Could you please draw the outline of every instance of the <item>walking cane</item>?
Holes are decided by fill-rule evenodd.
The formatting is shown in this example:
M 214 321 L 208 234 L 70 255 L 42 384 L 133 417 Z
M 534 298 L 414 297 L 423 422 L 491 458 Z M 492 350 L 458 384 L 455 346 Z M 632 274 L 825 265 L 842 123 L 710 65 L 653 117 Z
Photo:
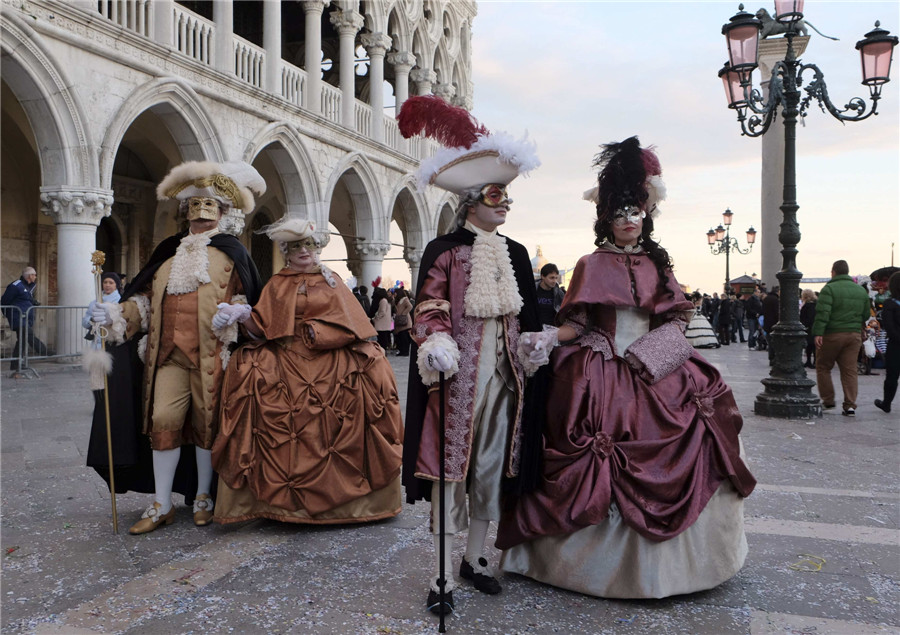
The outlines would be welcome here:
M 439 592 L 439 633 L 445 633 L 445 617 L 444 612 L 446 577 L 445 548 L 445 507 L 446 503 L 445 498 L 445 413 L 444 393 L 445 383 L 444 372 L 439 372 L 439 449 L 440 457 L 439 480 L 439 511 L 440 515 L 439 524 L 440 539 L 439 568 L 439 578 L 438 582 Z
M 109 403 L 108 376 L 104 370 L 103 375 L 103 385 L 107 447 L 109 471 L 109 485 L 110 489 L 113 525 L 113 530 L 116 535 L 118 531 L 116 500 L 116 492 L 114 478 L 114 470 Z M 103 301 L 102 290 L 102 266 L 105 262 L 105 254 L 101 251 L 96 251 L 91 254 L 96 287 L 96 299 L 99 304 Z M 105 344 L 108 331 L 105 327 L 95 324 L 91 331 L 100 339 L 101 351 L 105 354 Z

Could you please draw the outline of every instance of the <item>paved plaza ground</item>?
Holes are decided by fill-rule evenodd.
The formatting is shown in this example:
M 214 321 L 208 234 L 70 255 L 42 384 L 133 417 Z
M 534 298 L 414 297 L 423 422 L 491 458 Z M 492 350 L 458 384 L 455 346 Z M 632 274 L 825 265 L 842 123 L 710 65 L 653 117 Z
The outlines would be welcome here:
M 109 495 L 101 478 L 84 466 L 93 402 L 86 375 L 76 370 L 55 371 L 34 379 L 2 379 L 2 633 L 364 633 L 402 635 L 437 632 L 437 620 L 424 610 L 426 582 L 431 570 L 432 540 L 426 530 L 427 504 L 405 505 L 401 516 L 368 526 L 312 527 L 257 521 L 228 526 L 194 527 L 189 509 L 180 505 L 174 524 L 142 537 L 126 533 L 151 499 L 149 495 L 118 495 L 120 534 L 112 534 Z M 900 433 L 900 414 L 883 414 L 870 404 L 880 394 L 883 376 L 860 376 L 860 407 L 855 420 L 831 413 L 815 421 L 784 421 L 753 416 L 752 403 L 767 372 L 767 355 L 736 345 L 702 353 L 719 367 L 734 390 L 745 420 L 743 439 L 751 468 L 760 484 L 744 505 L 750 554 L 740 574 L 712 591 L 655 601 L 609 601 L 560 590 L 520 577 L 506 574 L 502 594 L 488 597 L 465 586 L 455 593 L 458 612 L 448 620 L 448 633 L 542 633 L 867 634 L 900 632 Z M 404 359 L 391 358 L 404 398 L 407 373 Z M 454 561 L 458 562 L 465 543 L 458 537 Z M 496 566 L 500 554 L 491 548 L 489 558 Z

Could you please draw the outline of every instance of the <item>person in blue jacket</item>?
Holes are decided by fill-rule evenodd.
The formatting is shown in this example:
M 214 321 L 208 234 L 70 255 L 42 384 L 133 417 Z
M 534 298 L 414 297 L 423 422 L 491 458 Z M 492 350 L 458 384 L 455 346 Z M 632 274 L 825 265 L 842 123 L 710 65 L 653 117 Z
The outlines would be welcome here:
M 33 327 L 36 312 L 28 310 L 33 306 L 41 305 L 34 297 L 37 275 L 36 270 L 29 266 L 24 269 L 20 278 L 9 284 L 0 299 L 0 303 L 3 307 L 3 313 L 17 337 L 17 341 L 14 354 L 15 358 L 11 363 L 11 371 L 18 371 L 22 342 L 26 335 L 21 331 L 26 330 L 28 344 L 37 356 L 48 356 L 48 350 L 45 344 L 34 334 Z M 28 324 L 28 329 L 24 329 L 26 319 Z

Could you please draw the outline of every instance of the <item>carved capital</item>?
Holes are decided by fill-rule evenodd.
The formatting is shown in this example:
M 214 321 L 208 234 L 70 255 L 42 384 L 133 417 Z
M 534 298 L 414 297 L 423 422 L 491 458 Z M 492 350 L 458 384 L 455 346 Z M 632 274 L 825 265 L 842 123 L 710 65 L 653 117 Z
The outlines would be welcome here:
M 361 42 L 370 56 L 379 55 L 383 55 L 390 49 L 392 41 L 390 37 L 382 32 L 365 34 L 361 38 Z
M 78 224 L 98 226 L 101 220 L 111 214 L 111 210 L 114 199 L 112 190 L 66 186 L 40 187 L 41 212 L 50 216 L 56 224 Z
M 424 250 L 420 249 L 410 248 L 408 247 L 404 249 L 404 258 L 407 263 L 414 266 L 420 265 Z
M 456 95 L 449 101 L 452 105 L 460 107 L 470 111 L 473 107 L 473 101 L 471 95 Z
M 331 24 L 338 30 L 340 35 L 355 35 L 361 29 L 364 24 L 364 18 L 359 12 L 352 10 L 340 10 L 332 11 L 329 15 Z
M 442 98 L 449 103 L 456 93 L 456 86 L 451 83 L 441 83 L 433 86 L 433 94 Z
M 412 70 L 410 73 L 410 77 L 414 82 L 421 83 L 427 83 L 431 84 L 435 82 L 437 78 L 436 74 L 432 69 L 418 68 Z
M 395 51 L 387 55 L 386 59 L 390 64 L 394 66 L 397 71 L 404 72 L 408 72 L 416 65 L 416 58 L 413 53 L 406 51 Z
M 312 14 L 322 15 L 326 6 L 330 5 L 330 0 L 302 0 L 303 9 L 307 18 Z
M 356 246 L 356 254 L 363 260 L 381 260 L 387 254 L 391 247 L 389 243 L 370 241 L 360 241 Z

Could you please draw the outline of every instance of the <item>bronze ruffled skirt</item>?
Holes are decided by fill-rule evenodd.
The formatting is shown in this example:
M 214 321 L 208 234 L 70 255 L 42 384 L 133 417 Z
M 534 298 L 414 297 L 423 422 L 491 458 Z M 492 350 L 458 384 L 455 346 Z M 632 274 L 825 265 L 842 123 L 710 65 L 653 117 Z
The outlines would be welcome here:
M 224 380 L 220 429 L 213 448 L 213 463 L 220 476 L 214 519 L 222 524 L 262 517 L 289 522 L 320 524 L 372 521 L 397 515 L 401 508 L 400 475 L 402 424 L 395 378 L 382 350 L 371 342 L 357 341 L 345 347 L 327 350 L 310 350 L 298 337 L 248 344 L 234 351 Z

